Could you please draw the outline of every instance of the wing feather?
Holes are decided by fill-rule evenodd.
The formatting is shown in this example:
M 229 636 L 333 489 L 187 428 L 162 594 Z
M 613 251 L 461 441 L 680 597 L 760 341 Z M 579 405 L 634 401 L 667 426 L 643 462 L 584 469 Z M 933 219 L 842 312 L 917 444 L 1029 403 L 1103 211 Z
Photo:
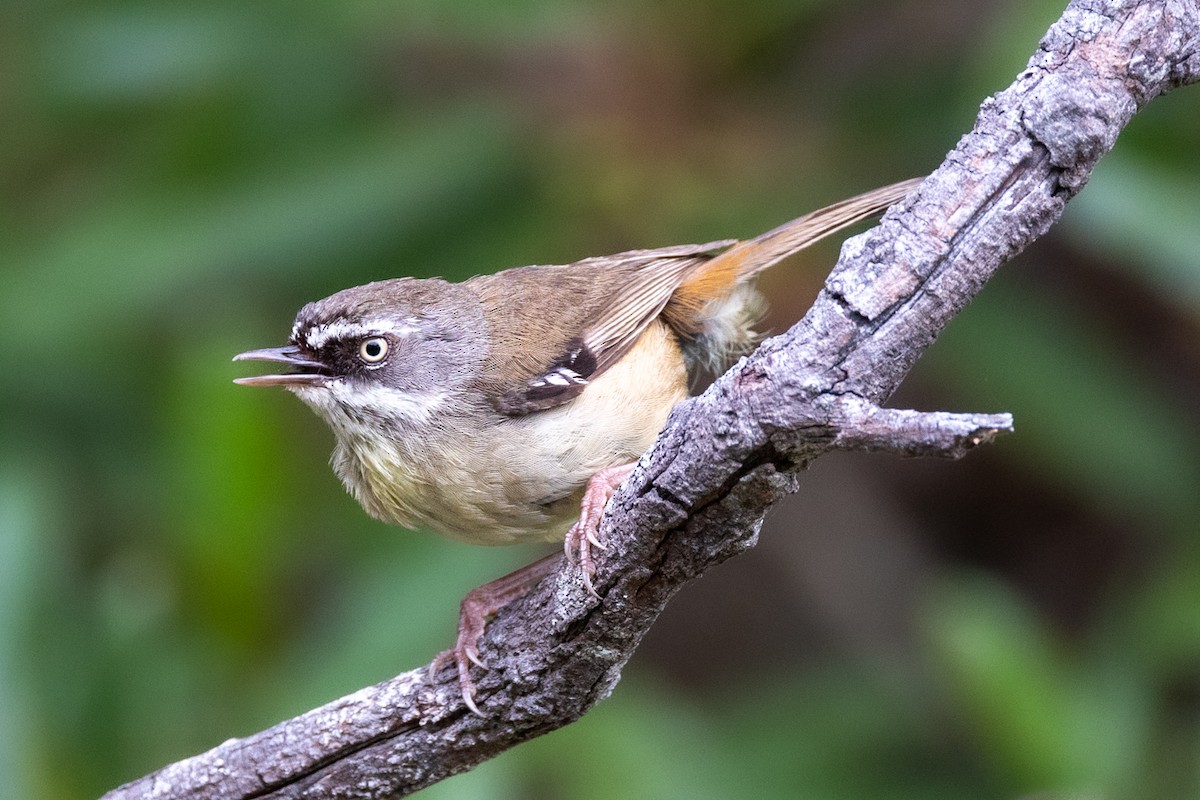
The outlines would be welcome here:
M 908 194 L 920 180 L 892 184 L 814 211 L 747 241 L 732 240 L 621 253 L 579 261 L 569 265 L 524 267 L 472 279 L 483 300 L 492 338 L 492 350 L 477 385 L 502 414 L 517 416 L 560 405 L 573 399 L 631 349 L 653 319 L 661 314 L 669 327 L 682 338 L 693 343 L 706 335 L 722 302 L 750 303 L 747 295 L 730 300 L 735 286 L 781 259 L 842 228 L 876 214 Z M 713 351 L 724 352 L 728 346 L 709 342 Z
M 651 321 L 657 317 L 685 277 L 736 242 L 730 240 L 704 244 L 635 251 L 588 259 L 565 266 L 532 268 L 555 271 L 535 277 L 519 268 L 504 279 L 494 281 L 497 290 L 503 281 L 507 295 L 507 313 L 498 308 L 495 319 L 551 320 L 536 336 L 550 335 L 533 344 L 544 360 L 532 359 L 538 366 L 530 371 L 531 360 L 515 357 L 495 360 L 494 373 L 482 381 L 496 408 L 504 414 L 516 416 L 560 405 L 573 399 L 624 355 L 634 345 Z M 551 287 L 551 291 L 522 292 L 515 282 L 533 279 L 539 288 Z M 500 338 L 498 353 L 506 350 L 505 334 L 520 336 L 520 331 L 493 330 L 493 339 Z M 516 309 L 511 306 L 537 297 L 544 307 Z M 484 284 L 491 275 L 473 279 Z M 500 306 L 498 292 L 490 293 Z

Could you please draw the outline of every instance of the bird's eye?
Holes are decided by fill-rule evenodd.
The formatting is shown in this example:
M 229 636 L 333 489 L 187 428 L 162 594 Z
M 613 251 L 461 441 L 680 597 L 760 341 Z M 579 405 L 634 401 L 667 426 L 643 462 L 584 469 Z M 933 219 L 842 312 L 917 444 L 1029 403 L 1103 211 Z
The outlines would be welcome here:
M 389 344 L 386 338 L 382 337 L 370 337 L 361 341 L 358 350 L 359 357 L 365 364 L 372 365 L 378 364 L 386 358 L 389 348 Z

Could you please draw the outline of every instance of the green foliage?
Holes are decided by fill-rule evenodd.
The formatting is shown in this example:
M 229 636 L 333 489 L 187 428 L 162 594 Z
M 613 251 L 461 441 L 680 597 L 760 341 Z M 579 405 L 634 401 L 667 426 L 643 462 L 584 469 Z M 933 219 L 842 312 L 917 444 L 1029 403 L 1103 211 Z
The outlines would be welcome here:
M 300 304 L 366 280 L 405 274 L 449 277 L 643 247 L 755 234 L 825 202 L 931 169 L 968 125 L 982 96 L 1009 83 L 1062 2 L 695 2 L 304 2 L 15 0 L 0 7 L 0 465 L 0 772 L 11 797 L 82 798 L 424 662 L 449 643 L 458 601 L 466 590 L 535 557 L 535 551 L 476 549 L 369 521 L 327 470 L 330 435 L 291 397 L 232 386 L 234 352 L 281 343 Z M 776 561 L 704 606 L 684 593 L 662 628 L 702 631 L 687 647 L 656 629 L 612 698 L 582 721 L 428 791 L 431 797 L 997 798 L 1013 796 L 1167 798 L 1200 796 L 1200 410 L 1200 245 L 1193 213 L 1200 195 L 1194 90 L 1184 89 L 1141 114 L 1050 239 L 1020 257 L 945 334 L 905 388 L 921 407 L 1015 412 L 1018 433 L 946 469 L 854 459 L 865 497 L 884 498 L 871 534 L 895 547 L 912 531 L 911 571 L 865 558 L 838 579 L 858 587 L 906 584 L 920 601 L 902 607 L 897 650 L 864 635 L 871 608 L 813 602 L 818 590 Z M 766 276 L 777 328 L 800 315 L 835 255 L 828 247 Z M 724 641 L 716 616 L 732 607 L 743 638 Z M 799 642 L 779 664 L 772 648 Z M 761 595 L 764 584 L 801 604 Z M 815 535 L 808 519 L 791 536 Z

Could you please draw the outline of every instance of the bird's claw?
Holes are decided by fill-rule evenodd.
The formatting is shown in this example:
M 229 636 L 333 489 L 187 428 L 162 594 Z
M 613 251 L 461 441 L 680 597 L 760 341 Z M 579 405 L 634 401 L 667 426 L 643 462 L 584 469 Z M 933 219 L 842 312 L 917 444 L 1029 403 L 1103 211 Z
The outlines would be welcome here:
M 483 634 L 487 618 L 508 603 L 526 594 L 533 584 L 553 571 L 557 565 L 557 557 L 548 557 L 469 592 L 461 603 L 457 639 L 454 646 L 435 657 L 428 671 L 430 681 L 443 665 L 452 660 L 457 668 L 459 687 L 464 704 L 476 715 L 486 717 L 475 702 L 476 686 L 470 675 L 471 664 L 487 670 L 479 655 L 478 643 Z M 597 570 L 591 549 L 607 550 L 608 546 L 600 538 L 599 527 L 605 508 L 615 491 L 637 465 L 631 463 L 607 468 L 599 471 L 589 480 L 582 499 L 580 517 L 565 536 L 564 547 L 567 560 L 580 568 L 584 585 L 589 594 L 599 599 L 593 580 Z
M 593 547 L 602 550 L 609 549 L 599 535 L 600 523 L 607 504 L 616 490 L 633 470 L 637 464 L 631 463 L 606 468 L 596 473 L 588 482 L 581 503 L 581 510 L 579 519 L 568 532 L 564 542 L 564 547 L 568 561 L 580 568 L 584 585 L 590 595 L 599 598 L 593 582 L 596 571 L 595 562 L 591 552 Z
M 454 646 L 436 656 L 426 674 L 431 683 L 437 671 L 449 661 L 455 663 L 461 696 L 466 707 L 477 716 L 487 717 L 475 703 L 476 686 L 470 675 L 471 664 L 486 670 L 487 666 L 479 655 L 478 643 L 483 634 L 487 618 L 509 603 L 527 593 L 532 586 L 555 569 L 559 560 L 557 556 L 549 556 L 469 592 L 461 603 L 457 638 Z

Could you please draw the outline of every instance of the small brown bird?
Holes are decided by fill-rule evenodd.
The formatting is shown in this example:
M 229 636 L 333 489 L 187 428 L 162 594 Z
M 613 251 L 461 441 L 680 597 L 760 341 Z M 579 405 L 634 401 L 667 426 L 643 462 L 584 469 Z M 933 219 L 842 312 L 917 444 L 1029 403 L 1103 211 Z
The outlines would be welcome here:
M 372 517 L 407 527 L 425 527 L 454 538 L 485 545 L 564 539 L 568 558 L 577 559 L 587 588 L 594 593 L 592 546 L 603 547 L 596 533 L 605 504 L 654 440 L 672 407 L 686 396 L 690 376 L 703 369 L 722 370 L 757 341 L 753 329 L 763 305 L 751 278 L 785 257 L 842 228 L 883 211 L 918 183 L 909 180 L 868 192 L 801 217 L 753 239 L 632 251 L 554 266 L 525 266 L 452 284 L 440 279 L 397 278 L 347 289 L 299 310 L 287 346 L 243 352 L 234 359 L 285 363 L 291 372 L 236 379 L 245 386 L 284 386 L 329 423 L 337 440 L 331 463 L 348 490 Z M 443 657 L 454 657 L 465 704 L 477 713 L 469 663 L 481 665 L 476 646 L 487 617 L 525 592 L 556 565 L 548 557 L 470 592 L 461 606 L 457 643 Z

